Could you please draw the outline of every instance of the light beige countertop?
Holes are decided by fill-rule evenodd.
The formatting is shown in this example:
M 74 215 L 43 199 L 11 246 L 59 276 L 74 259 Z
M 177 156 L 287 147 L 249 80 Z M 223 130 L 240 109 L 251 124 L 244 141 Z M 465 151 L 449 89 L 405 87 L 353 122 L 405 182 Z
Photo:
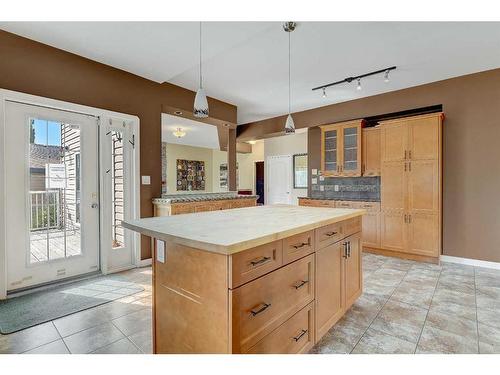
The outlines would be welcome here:
M 132 220 L 122 222 L 125 228 L 162 240 L 171 241 L 187 246 L 212 252 L 228 255 L 330 224 L 363 215 L 366 210 L 358 209 L 324 208 L 295 206 L 289 205 L 271 205 L 216 211 Z

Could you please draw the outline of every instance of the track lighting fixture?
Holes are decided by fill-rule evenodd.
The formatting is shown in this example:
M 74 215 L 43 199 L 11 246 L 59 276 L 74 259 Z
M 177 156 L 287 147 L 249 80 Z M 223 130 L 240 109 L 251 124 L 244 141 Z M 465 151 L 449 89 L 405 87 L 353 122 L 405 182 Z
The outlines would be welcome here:
M 329 87 L 345 83 L 350 83 L 357 80 L 357 90 L 361 90 L 361 85 L 360 83 L 361 79 L 370 76 L 384 73 L 384 81 L 389 83 L 389 75 L 390 71 L 394 70 L 398 67 L 393 66 L 387 68 L 355 76 L 348 77 L 336 82 L 331 83 L 319 86 L 312 89 L 313 91 L 321 89 L 323 92 L 323 97 L 326 95 L 325 90 Z
M 322 97 L 325 98 L 327 97 L 326 90 L 327 89 L 323 87 L 323 90 L 322 88 L 323 92 Z

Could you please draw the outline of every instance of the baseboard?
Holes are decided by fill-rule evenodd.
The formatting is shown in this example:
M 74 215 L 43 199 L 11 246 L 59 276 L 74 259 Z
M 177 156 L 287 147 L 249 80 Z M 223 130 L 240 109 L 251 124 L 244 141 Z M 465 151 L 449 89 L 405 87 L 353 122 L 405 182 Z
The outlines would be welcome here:
M 437 264 L 439 263 L 439 257 L 432 257 L 406 253 L 395 251 L 377 248 L 363 246 L 363 251 L 366 252 L 375 254 L 380 255 L 394 257 L 404 259 L 412 260 L 422 262 Z
M 149 259 L 145 259 L 140 261 L 137 263 L 137 267 L 142 267 L 151 266 L 152 264 L 152 260 L 150 257 Z
M 466 258 L 441 255 L 439 259 L 443 262 L 460 264 L 486 268 L 496 269 L 500 269 L 500 263 L 496 262 L 486 261 L 474 259 Z

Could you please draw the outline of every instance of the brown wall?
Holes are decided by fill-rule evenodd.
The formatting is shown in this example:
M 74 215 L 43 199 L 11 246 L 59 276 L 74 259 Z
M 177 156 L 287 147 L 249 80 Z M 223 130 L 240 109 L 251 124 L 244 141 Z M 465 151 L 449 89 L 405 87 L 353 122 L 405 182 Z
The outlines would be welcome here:
M 445 255 L 500 262 L 500 69 L 489 71 L 446 80 L 402 90 L 328 106 L 293 114 L 296 127 L 314 127 L 318 125 L 441 104 L 446 117 L 444 124 L 444 173 L 443 210 L 444 214 L 443 233 L 443 251 Z M 285 117 L 280 117 L 238 127 L 238 141 L 255 138 L 277 133 L 283 128 Z M 308 146 L 310 168 L 320 168 L 320 140 L 318 128 L 312 128 L 309 133 Z
M 109 66 L 24 38 L 0 30 L 0 88 L 12 90 L 138 116 L 140 120 L 140 174 L 151 176 L 151 186 L 141 186 L 141 217 L 150 217 L 153 213 L 151 199 L 160 195 L 161 191 L 161 116 L 162 106 L 174 107 L 188 111 L 192 110 L 194 95 L 192 91 L 167 83 L 160 84 Z M 236 124 L 236 106 L 209 98 L 211 118 Z M 143 259 L 151 257 L 150 243 L 145 237 L 142 242 L 141 254 Z

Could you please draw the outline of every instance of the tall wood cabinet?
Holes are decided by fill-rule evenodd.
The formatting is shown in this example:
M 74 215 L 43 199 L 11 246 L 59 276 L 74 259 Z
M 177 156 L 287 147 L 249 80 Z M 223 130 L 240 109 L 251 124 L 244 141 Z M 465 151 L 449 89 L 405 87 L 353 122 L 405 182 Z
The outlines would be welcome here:
M 441 215 L 442 193 L 442 113 L 417 116 L 382 122 L 381 129 L 381 247 L 388 250 L 435 258 L 439 256 L 441 249 L 441 232 L 442 222 Z
M 363 119 L 340 123 L 320 126 L 321 130 L 321 168 L 323 176 L 341 176 L 346 177 L 361 176 L 361 140 L 362 134 L 361 132 Z

